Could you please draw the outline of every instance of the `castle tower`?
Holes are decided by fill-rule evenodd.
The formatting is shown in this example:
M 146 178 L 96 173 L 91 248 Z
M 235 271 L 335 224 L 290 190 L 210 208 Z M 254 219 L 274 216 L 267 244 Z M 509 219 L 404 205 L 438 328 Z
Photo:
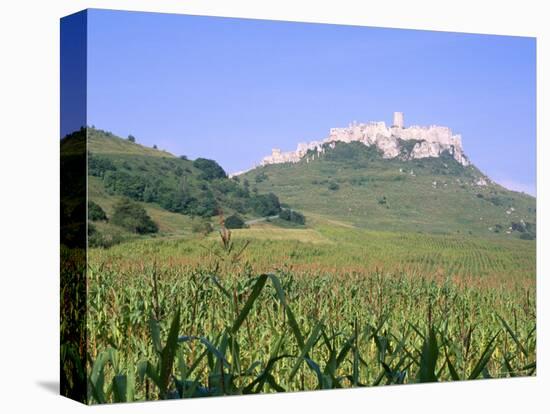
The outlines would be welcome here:
M 404 116 L 402 112 L 394 112 L 393 117 L 393 122 L 392 127 L 404 128 Z

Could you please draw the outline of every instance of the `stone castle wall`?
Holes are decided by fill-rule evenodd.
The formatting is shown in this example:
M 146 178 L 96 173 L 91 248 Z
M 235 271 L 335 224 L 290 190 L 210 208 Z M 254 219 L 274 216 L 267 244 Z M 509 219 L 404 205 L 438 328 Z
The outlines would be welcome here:
M 449 152 L 460 164 L 467 166 L 469 162 L 463 151 L 461 136 L 457 134 L 453 134 L 450 128 L 436 125 L 403 127 L 403 113 L 396 113 L 394 117 L 394 125 L 390 127 L 386 126 L 385 122 L 353 123 L 343 128 L 332 128 L 325 139 L 306 143 L 299 143 L 295 151 L 283 152 L 278 149 L 273 149 L 272 154 L 263 158 L 260 165 L 262 165 L 300 161 L 309 150 L 324 152 L 323 145 L 338 142 L 349 143 L 355 141 L 361 142 L 367 146 L 376 145 L 382 153 L 384 158 L 394 158 L 402 155 L 400 141 L 414 140 L 418 141 L 412 149 L 409 155 L 409 159 L 415 159 L 440 156 L 444 152 Z

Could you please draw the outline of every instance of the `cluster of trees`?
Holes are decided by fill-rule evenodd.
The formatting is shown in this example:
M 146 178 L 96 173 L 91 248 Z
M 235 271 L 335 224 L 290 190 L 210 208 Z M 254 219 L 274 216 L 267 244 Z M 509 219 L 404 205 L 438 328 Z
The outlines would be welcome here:
M 213 193 L 209 190 L 197 192 L 193 194 L 188 190 L 181 189 L 177 190 L 162 189 L 162 191 L 152 194 L 143 201 L 157 203 L 163 208 L 171 212 L 203 217 L 210 217 L 216 215 L 218 211 L 218 205 Z
M 208 159 L 202 158 L 198 158 L 193 161 L 193 166 L 202 172 L 201 173 L 200 178 L 206 180 L 211 180 L 219 178 L 227 178 L 227 174 L 223 169 L 216 161 Z
M 536 224 L 534 223 L 521 221 L 519 222 L 511 222 L 509 228 L 513 231 L 520 233 L 520 238 L 524 240 L 532 240 L 536 239 Z M 493 228 L 494 233 L 500 233 L 505 230 L 504 226 L 498 222 Z
M 131 165 L 126 161 L 117 161 L 117 164 L 108 158 L 89 154 L 88 169 L 90 175 L 102 178 L 105 189 L 112 194 L 125 196 L 131 200 L 157 204 L 169 211 L 193 216 L 210 217 L 218 214 L 218 208 L 230 208 L 241 214 L 254 213 L 262 216 L 277 215 L 280 210 L 280 202 L 274 193 L 260 194 L 256 191 L 250 191 L 250 186 L 247 180 L 242 183 L 227 178 L 225 171 L 215 161 L 202 158 L 198 158 L 192 162 L 184 159 L 159 159 L 144 165 L 137 163 Z
M 110 220 L 111 223 L 130 232 L 138 234 L 148 234 L 158 232 L 158 226 L 151 218 L 143 207 L 127 198 L 124 198 L 115 204 L 113 214 Z M 118 231 L 109 231 L 108 234 L 104 234 L 98 230 L 94 222 L 101 221 L 107 221 L 108 217 L 100 205 L 90 200 L 88 203 L 88 245 L 91 247 L 102 247 L 106 248 L 119 243 L 123 240 L 123 236 Z
M 103 178 L 106 172 L 111 171 L 116 171 L 116 167 L 112 161 L 106 158 L 91 156 L 91 154 L 88 154 L 88 174 L 94 176 Z
M 512 230 L 521 233 L 519 238 L 526 240 L 532 240 L 536 239 L 536 225 L 535 223 L 520 221 L 522 222 L 512 222 L 511 224 Z
M 278 214 L 281 210 L 280 202 L 277 196 L 271 192 L 267 194 L 258 194 L 250 197 L 252 209 L 258 214 L 262 216 L 270 216 Z

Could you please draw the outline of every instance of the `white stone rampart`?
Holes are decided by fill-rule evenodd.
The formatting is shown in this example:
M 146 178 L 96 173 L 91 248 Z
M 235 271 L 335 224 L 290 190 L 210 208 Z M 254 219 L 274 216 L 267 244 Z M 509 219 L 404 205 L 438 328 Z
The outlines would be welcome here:
M 319 153 L 324 152 L 324 145 L 329 143 L 332 148 L 336 142 L 343 142 L 347 143 L 358 141 L 368 146 L 375 145 L 381 151 L 384 158 L 406 157 L 404 159 L 415 159 L 431 157 L 439 157 L 442 153 L 447 152 L 453 156 L 461 165 L 468 166 L 469 162 L 463 151 L 461 136 L 457 134 L 453 134 L 450 128 L 436 125 L 426 126 L 419 126 L 415 125 L 408 127 L 403 127 L 403 113 L 394 113 L 394 125 L 390 127 L 386 126 L 385 122 L 352 123 L 347 127 L 330 129 L 328 137 L 320 141 L 312 141 L 308 143 L 299 143 L 296 151 L 283 152 L 279 149 L 273 149 L 272 154 L 262 159 L 261 165 L 291 162 L 299 162 L 310 149 Z M 413 140 L 418 141 L 408 154 L 403 154 L 401 142 Z

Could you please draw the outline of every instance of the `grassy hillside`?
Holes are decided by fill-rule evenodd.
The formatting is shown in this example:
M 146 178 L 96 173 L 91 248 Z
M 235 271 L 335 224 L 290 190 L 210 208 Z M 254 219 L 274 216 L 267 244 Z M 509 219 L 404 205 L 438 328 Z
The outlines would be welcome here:
M 145 156 L 174 158 L 175 156 L 167 151 L 146 147 L 134 142 L 118 137 L 111 133 L 111 132 L 93 128 L 88 128 L 87 140 L 88 150 L 89 151 L 95 154 L 119 154 Z
M 142 205 L 159 228 L 160 234 L 189 234 L 195 222 L 202 220 L 210 220 L 216 223 L 219 212 L 223 211 L 224 215 L 239 214 L 245 219 L 250 219 L 277 214 L 279 207 L 278 199 L 274 195 L 253 192 L 244 184 L 228 178 L 223 170 L 215 161 L 203 159 L 189 160 L 185 157 L 177 157 L 167 152 L 147 147 L 115 136 L 110 132 L 89 128 L 87 132 L 88 146 L 88 190 L 89 200 L 99 205 L 110 217 L 113 213 L 115 203 L 122 198 L 128 198 Z M 131 235 L 107 221 L 95 223 L 98 231 L 121 239 Z
M 315 160 L 308 162 L 304 159 L 299 163 L 270 165 L 257 168 L 241 176 L 241 180 L 247 180 L 261 192 L 271 191 L 277 194 L 281 201 L 307 213 L 316 213 L 357 226 L 378 230 L 422 232 L 448 234 L 469 234 L 505 237 L 532 237 L 536 218 L 536 199 L 528 195 L 511 191 L 491 182 L 474 166 L 463 167 L 450 156 L 408 161 L 396 159 L 382 159 L 376 151 L 359 143 L 338 143 L 334 149 L 327 148 L 325 154 L 317 155 Z M 488 185 L 478 185 L 480 178 L 487 180 Z

